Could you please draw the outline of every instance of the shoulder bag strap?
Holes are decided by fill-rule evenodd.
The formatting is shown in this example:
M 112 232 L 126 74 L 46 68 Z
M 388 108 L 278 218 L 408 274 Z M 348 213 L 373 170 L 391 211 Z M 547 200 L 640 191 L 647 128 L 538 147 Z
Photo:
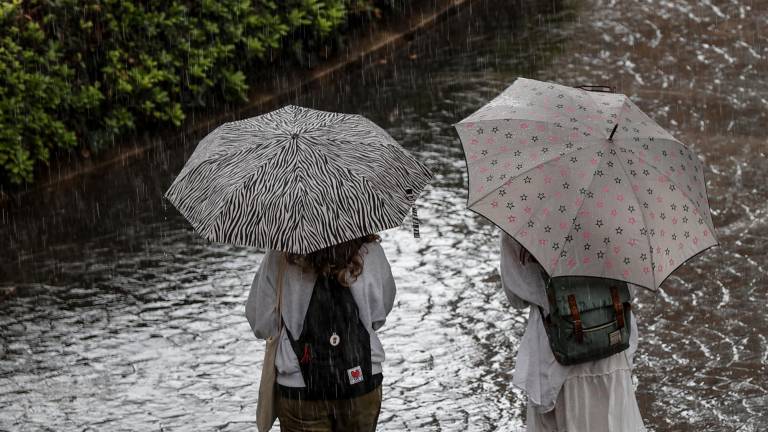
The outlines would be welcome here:
M 280 252 L 278 268 L 276 292 L 276 306 L 277 314 L 276 318 L 277 322 L 277 333 L 276 337 L 279 339 L 284 323 L 282 317 L 283 289 L 285 270 L 286 272 L 287 263 L 284 252 Z

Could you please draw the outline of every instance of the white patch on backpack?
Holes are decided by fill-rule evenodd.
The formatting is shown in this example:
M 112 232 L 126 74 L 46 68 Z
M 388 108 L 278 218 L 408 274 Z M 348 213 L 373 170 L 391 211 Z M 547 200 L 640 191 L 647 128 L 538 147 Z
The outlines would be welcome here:
M 612 346 L 618 344 L 622 342 L 622 338 L 620 330 L 616 330 L 616 331 L 609 333 L 609 345 Z
M 356 384 L 364 381 L 362 370 L 360 366 L 355 367 L 347 370 L 347 374 L 349 379 L 350 384 Z

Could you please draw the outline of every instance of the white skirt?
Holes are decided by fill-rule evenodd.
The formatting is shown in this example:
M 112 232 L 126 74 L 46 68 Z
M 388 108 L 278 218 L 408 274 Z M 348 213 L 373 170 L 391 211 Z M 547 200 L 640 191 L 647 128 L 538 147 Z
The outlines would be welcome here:
M 532 432 L 646 432 L 635 397 L 630 366 L 624 353 L 620 353 L 604 359 L 572 366 L 558 396 L 554 409 L 541 414 L 538 407 L 529 403 L 527 413 L 527 431 Z

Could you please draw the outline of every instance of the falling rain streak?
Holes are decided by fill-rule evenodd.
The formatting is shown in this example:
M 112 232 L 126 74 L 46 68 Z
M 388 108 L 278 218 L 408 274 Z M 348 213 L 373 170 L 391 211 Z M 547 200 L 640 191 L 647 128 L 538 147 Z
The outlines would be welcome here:
M 466 210 L 465 163 L 452 124 L 479 108 L 519 76 L 575 84 L 609 84 L 633 98 L 637 105 L 702 157 L 720 247 L 701 255 L 672 275 L 657 294 L 642 292 L 638 300 L 640 343 L 637 359 L 638 401 L 651 431 L 755 431 L 768 429 L 768 319 L 763 305 L 768 294 L 768 160 L 764 127 L 768 110 L 768 46 L 761 31 L 768 26 L 768 0 L 699 1 L 688 0 L 541 2 L 478 0 L 398 49 L 363 59 L 363 66 L 350 69 L 282 101 L 327 110 L 362 113 L 384 127 L 437 174 L 419 209 L 421 239 L 414 240 L 409 225 L 384 233 L 384 244 L 399 285 L 396 306 L 380 336 L 387 350 L 384 401 L 379 431 L 511 431 L 523 426 L 524 396 L 510 385 L 515 351 L 525 326 L 525 311 L 511 311 L 498 286 L 496 228 Z M 0 302 L 0 349 L 0 430 L 252 430 L 262 347 L 253 337 L 243 314 L 247 288 L 262 256 L 254 250 L 209 244 L 197 238 L 180 215 L 160 198 L 200 137 L 181 137 L 182 145 L 160 147 L 128 163 L 89 174 L 53 190 L 35 190 L 19 197 L 0 216 Z M 267 111 L 265 106 L 245 115 Z

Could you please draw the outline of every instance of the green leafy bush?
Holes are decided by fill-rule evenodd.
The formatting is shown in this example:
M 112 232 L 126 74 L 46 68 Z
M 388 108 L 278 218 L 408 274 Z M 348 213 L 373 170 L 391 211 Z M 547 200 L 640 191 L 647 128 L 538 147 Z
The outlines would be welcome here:
M 52 154 L 79 147 L 97 151 L 110 145 L 119 137 L 138 129 L 181 124 L 189 111 L 220 102 L 246 101 L 249 87 L 265 64 L 291 56 L 297 64 L 308 64 L 307 59 L 335 42 L 346 29 L 350 17 L 365 20 L 378 15 L 379 8 L 388 6 L 392 0 L 207 0 L 132 1 L 125 0 L 0 0 L 0 182 L 19 184 L 32 181 L 36 166 L 47 164 Z

